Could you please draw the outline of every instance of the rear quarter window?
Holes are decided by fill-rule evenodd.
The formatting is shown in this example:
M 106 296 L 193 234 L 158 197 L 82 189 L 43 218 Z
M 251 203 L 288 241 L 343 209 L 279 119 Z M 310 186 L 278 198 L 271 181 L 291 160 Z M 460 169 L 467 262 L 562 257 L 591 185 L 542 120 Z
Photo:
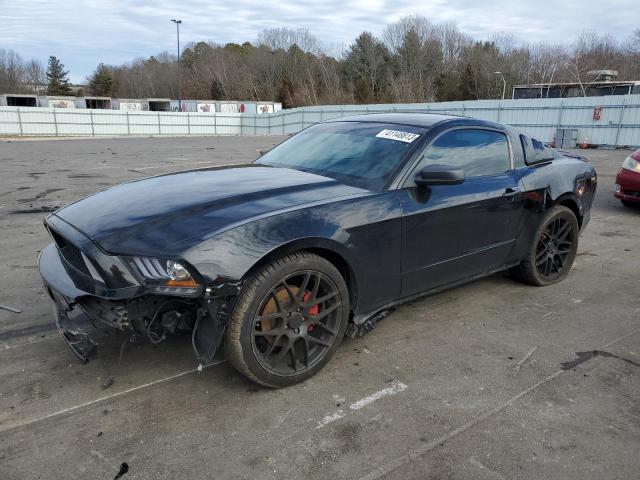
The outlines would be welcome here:
M 547 162 L 553 160 L 555 157 L 554 151 L 544 143 L 534 138 L 530 138 L 525 135 L 521 134 L 520 137 L 526 164 L 531 165 L 538 163 Z

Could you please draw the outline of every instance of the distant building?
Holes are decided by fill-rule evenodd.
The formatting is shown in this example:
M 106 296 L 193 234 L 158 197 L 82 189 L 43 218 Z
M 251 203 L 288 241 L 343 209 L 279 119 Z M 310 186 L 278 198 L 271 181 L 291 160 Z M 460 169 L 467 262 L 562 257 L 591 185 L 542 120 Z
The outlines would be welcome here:
M 0 106 L 23 107 L 37 107 L 37 95 L 29 94 L 4 94 L 0 96 Z
M 264 101 L 236 101 L 196 100 L 184 99 L 180 101 L 167 98 L 154 98 L 132 99 L 82 95 L 74 96 L 56 96 L 29 94 L 0 94 L 0 106 L 19 107 L 44 107 L 60 109 L 82 109 L 134 111 L 174 111 L 209 113 L 242 114 L 263 114 L 274 113 L 282 110 L 282 104 L 278 102 Z
M 589 78 L 581 83 L 577 82 L 565 83 L 543 83 L 514 86 L 512 92 L 512 99 L 558 98 L 582 97 L 586 96 L 590 97 L 616 95 L 640 94 L 640 80 L 632 81 L 619 81 L 614 79 L 618 76 L 618 72 L 614 70 L 597 70 L 586 73 Z

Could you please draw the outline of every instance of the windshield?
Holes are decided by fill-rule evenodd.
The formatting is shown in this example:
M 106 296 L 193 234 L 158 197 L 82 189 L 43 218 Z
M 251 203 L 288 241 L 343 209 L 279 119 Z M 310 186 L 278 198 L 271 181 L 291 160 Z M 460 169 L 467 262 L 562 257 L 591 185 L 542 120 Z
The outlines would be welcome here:
M 306 129 L 276 147 L 258 159 L 255 163 L 300 170 L 333 178 L 345 184 L 375 191 L 379 191 L 389 179 L 418 139 L 425 133 L 425 129 L 412 126 L 357 122 L 331 122 L 315 125 Z

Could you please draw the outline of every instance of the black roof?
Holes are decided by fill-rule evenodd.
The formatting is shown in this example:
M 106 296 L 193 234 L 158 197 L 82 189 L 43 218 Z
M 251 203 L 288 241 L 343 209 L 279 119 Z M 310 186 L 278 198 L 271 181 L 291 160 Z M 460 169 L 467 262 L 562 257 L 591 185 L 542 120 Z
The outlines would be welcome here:
M 327 122 L 349 121 L 356 122 L 369 122 L 406 125 L 429 128 L 437 124 L 448 122 L 455 122 L 460 125 L 477 126 L 483 126 L 504 129 L 510 128 L 505 125 L 485 120 L 464 116 L 429 113 L 372 113 L 333 118 Z
M 340 117 L 328 121 L 351 121 L 366 122 L 387 123 L 409 125 L 424 127 L 430 127 L 438 123 L 448 120 L 454 120 L 464 118 L 459 116 L 439 114 L 429 113 L 371 113 L 369 114 L 364 114 Z

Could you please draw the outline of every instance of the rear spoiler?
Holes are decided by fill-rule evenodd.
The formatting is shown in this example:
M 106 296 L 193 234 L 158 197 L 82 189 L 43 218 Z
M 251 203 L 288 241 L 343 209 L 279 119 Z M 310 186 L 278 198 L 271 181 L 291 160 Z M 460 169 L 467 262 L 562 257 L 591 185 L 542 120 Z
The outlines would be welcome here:
M 584 161 L 588 161 L 587 157 L 578 153 L 573 152 L 564 150 L 556 150 L 557 152 L 566 157 L 578 159 Z

